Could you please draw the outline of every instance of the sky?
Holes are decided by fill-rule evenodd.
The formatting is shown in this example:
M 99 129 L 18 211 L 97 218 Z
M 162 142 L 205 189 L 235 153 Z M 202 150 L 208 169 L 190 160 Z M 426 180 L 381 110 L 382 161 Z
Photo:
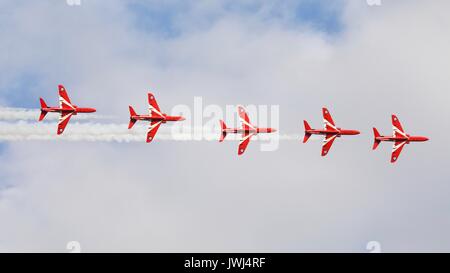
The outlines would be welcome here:
M 41 140 L 2 141 L 0 145 L 0 252 L 67 252 L 67 242 L 78 241 L 85 252 L 359 252 L 367 252 L 367 242 L 377 241 L 384 252 L 450 252 L 450 218 L 447 212 L 450 207 L 449 145 L 446 136 L 450 133 L 448 100 L 450 52 L 449 1 L 383 0 L 379 6 L 368 5 L 366 1 L 343 0 L 335 1 L 237 1 L 118 1 L 82 0 L 79 6 L 68 5 L 65 0 L 0 0 L 0 108 L 37 109 L 40 96 L 53 106 L 57 101 L 57 84 L 64 84 L 76 105 L 96 107 L 101 118 L 91 121 L 75 116 L 64 133 L 69 136 L 87 125 L 92 132 L 111 123 L 126 126 L 128 122 L 128 104 L 143 112 L 146 108 L 146 92 L 153 91 L 162 109 L 168 111 L 175 105 L 193 106 L 195 97 L 201 97 L 204 105 L 279 105 L 278 130 L 295 138 L 282 140 L 277 151 L 260 152 L 258 140 L 251 143 L 244 156 L 237 157 L 237 142 L 155 140 L 149 145 L 143 141 Z M 320 157 L 320 138 L 302 144 L 304 118 L 314 127 L 322 126 L 321 109 L 327 106 L 338 126 L 362 131 L 361 136 L 337 138 L 327 158 Z M 372 151 L 372 127 L 376 126 L 383 135 L 391 133 L 390 114 L 397 114 L 408 134 L 427 135 L 431 141 L 406 145 L 397 164 L 389 164 L 391 144 L 382 143 L 378 150 Z M 14 126 L 32 134 L 36 131 L 55 134 L 51 121 L 39 124 L 32 120 L 0 121 L 1 130 Z M 159 133 L 170 132 L 170 126 L 164 126 Z

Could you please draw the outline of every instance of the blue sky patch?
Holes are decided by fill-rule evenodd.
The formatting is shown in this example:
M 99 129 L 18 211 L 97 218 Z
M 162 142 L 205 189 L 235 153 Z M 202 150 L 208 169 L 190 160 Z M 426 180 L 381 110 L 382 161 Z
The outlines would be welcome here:
M 8 107 L 33 108 L 39 108 L 39 99 L 34 95 L 37 91 L 36 89 L 40 84 L 41 80 L 41 76 L 37 74 L 29 72 L 23 73 L 14 80 L 13 83 L 8 85 L 2 89 L 0 89 L 0 92 L 5 99 Z
M 276 22 L 293 27 L 302 26 L 307 26 L 312 28 L 317 31 L 333 34 L 339 33 L 343 28 L 341 20 L 341 16 L 344 6 L 344 2 L 340 0 L 334 1 L 326 1 L 304 0 L 303 1 L 283 2 L 275 2 L 271 4 L 255 2 L 241 3 L 243 2 L 224 2 L 216 7 L 202 11 L 196 11 L 192 2 L 181 2 L 177 5 L 171 4 L 151 5 L 141 2 L 132 2 L 127 6 L 134 16 L 135 22 L 137 28 L 146 32 L 169 38 L 177 37 L 189 28 L 200 29 L 209 27 L 216 21 L 226 16 L 234 15 L 244 17 L 256 15 L 264 21 Z
M 331 1 L 320 1 L 308 0 L 300 3 L 297 7 L 295 11 L 295 19 L 298 23 L 310 25 L 310 26 L 319 31 L 324 32 L 331 34 L 339 33 L 343 27 L 340 16 L 343 8 L 343 4 L 336 4 L 342 1 L 335 1 L 333 5 Z

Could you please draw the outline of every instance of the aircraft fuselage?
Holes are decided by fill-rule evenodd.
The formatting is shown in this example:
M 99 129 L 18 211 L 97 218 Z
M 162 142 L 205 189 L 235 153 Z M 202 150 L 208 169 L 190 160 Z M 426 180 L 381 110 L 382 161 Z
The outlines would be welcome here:
M 271 133 L 276 132 L 276 129 L 272 128 L 259 128 L 251 129 L 233 128 L 227 128 L 222 130 L 222 132 L 226 133 L 237 134 L 244 134 L 257 133 L 255 134 L 264 133 Z
M 185 120 L 185 118 L 181 116 L 171 116 L 164 114 L 162 115 L 164 116 L 154 115 L 135 115 L 131 116 L 131 119 L 135 120 L 148 121 L 160 121 L 163 123 L 175 121 L 181 121 Z
M 406 137 L 402 137 L 386 136 L 380 136 L 375 138 L 375 140 L 380 141 L 385 141 L 390 142 L 401 141 L 414 142 L 424 142 L 430 140 L 426 137 L 422 136 L 413 136 L 407 135 Z
M 56 107 L 52 107 L 42 108 L 41 111 L 48 112 L 67 113 L 73 113 L 73 115 L 76 115 L 78 113 L 91 113 L 96 112 L 96 109 L 92 108 L 83 108 L 74 106 L 76 108 L 72 109 L 69 109 Z
M 336 135 L 339 137 L 342 135 L 356 135 L 360 134 L 360 132 L 356 130 L 351 130 L 341 129 L 339 127 L 337 131 L 333 130 L 317 129 L 312 129 L 304 131 L 308 134 L 323 135 Z

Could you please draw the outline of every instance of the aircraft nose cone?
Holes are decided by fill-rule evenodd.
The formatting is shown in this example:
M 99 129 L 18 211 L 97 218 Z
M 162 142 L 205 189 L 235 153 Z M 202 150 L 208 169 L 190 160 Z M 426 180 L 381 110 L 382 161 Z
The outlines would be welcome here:
M 187 119 L 185 117 L 181 117 L 180 116 L 179 121 L 183 121 Z
M 360 131 L 356 130 L 354 131 L 355 135 L 359 135 L 360 133 Z

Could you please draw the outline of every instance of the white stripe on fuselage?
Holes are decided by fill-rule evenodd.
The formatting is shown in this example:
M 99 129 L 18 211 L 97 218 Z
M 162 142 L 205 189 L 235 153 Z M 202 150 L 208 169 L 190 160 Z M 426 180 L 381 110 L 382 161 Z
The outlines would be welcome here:
M 246 140 L 255 135 L 257 134 L 255 133 L 251 133 L 241 139 L 240 142 L 241 143 L 245 142 Z
M 335 134 L 330 137 L 329 138 L 325 137 L 323 141 L 323 145 L 321 146 L 323 146 L 327 145 L 330 141 L 334 140 L 337 136 L 337 134 Z
M 161 117 L 165 117 L 164 116 L 160 111 L 156 110 L 156 108 L 155 108 L 151 105 L 149 105 L 149 112 L 151 116 L 153 111 L 154 112 Z
M 158 122 L 154 124 L 149 126 L 149 131 L 151 131 L 163 122 L 161 121 Z
M 403 146 L 407 143 L 407 141 L 403 141 L 397 145 L 394 143 L 393 148 L 393 152 L 394 152 Z
M 254 129 L 256 128 L 244 119 L 242 118 L 240 118 L 240 120 L 244 128 L 244 124 L 248 126 L 249 128 Z
M 327 129 L 327 126 L 331 127 L 333 130 L 338 131 L 339 131 L 335 125 L 331 124 L 328 120 L 324 119 L 323 118 L 324 125 L 324 129 Z
M 62 108 L 64 108 L 63 105 L 64 104 L 68 106 L 72 109 L 75 110 L 75 108 L 71 103 L 67 102 L 64 98 L 60 96 L 59 99 L 60 104 L 60 108 L 64 109 Z
M 393 135 L 396 136 L 396 133 L 401 135 L 402 136 L 406 138 L 407 137 L 406 133 L 405 133 L 398 128 L 394 125 L 393 126 Z
M 62 114 L 64 113 L 61 113 L 58 124 L 59 124 L 63 123 L 66 119 L 70 118 L 73 114 L 74 113 L 69 113 L 65 115 Z

